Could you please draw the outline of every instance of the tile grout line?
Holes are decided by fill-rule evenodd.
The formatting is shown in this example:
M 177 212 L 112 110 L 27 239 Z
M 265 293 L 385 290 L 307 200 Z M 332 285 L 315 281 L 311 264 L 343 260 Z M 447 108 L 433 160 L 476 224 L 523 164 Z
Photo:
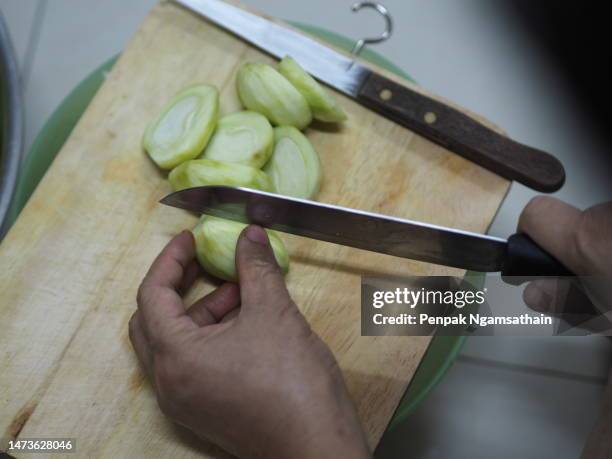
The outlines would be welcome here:
M 510 371 L 516 371 L 538 375 L 558 378 L 583 382 L 592 384 L 603 385 L 607 384 L 607 378 L 594 376 L 583 375 L 565 371 L 559 370 L 540 368 L 528 365 L 503 362 L 485 358 L 466 356 L 462 355 L 457 358 L 457 362 L 481 366 L 493 367 Z
M 29 81 L 32 67 L 40 39 L 42 26 L 46 12 L 47 0 L 39 0 L 36 6 L 33 23 L 32 24 L 24 56 L 23 67 L 21 75 L 22 86 L 22 90 L 25 94 Z

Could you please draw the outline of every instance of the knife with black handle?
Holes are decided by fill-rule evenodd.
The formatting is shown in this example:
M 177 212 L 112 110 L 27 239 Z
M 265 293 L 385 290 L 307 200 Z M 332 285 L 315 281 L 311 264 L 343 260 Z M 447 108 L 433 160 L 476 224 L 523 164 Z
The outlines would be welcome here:
M 251 223 L 282 232 L 385 254 L 474 271 L 485 272 L 500 272 L 504 281 L 509 284 L 518 285 L 537 279 L 574 277 L 573 273 L 554 257 L 539 246 L 526 234 L 518 233 L 505 240 L 500 238 L 333 205 L 279 195 L 251 189 L 219 186 L 204 186 L 178 191 L 163 198 L 160 203 L 202 214 L 207 214 L 244 223 Z M 563 312 L 575 320 L 577 316 L 591 317 L 599 314 L 584 292 L 579 283 L 572 280 L 573 300 L 566 303 Z
M 178 3 L 195 12 L 273 56 L 281 59 L 289 54 L 306 70 L 320 81 L 334 88 L 374 111 L 509 180 L 514 180 L 538 191 L 551 192 L 558 190 L 566 180 L 563 166 L 554 156 L 510 139 L 485 126 L 471 117 L 447 105 L 377 73 L 367 67 L 305 35 L 220 0 L 174 0 Z
M 571 272 L 524 234 L 515 234 L 507 240 L 491 236 L 327 204 L 250 189 L 219 186 L 203 186 L 175 192 L 162 199 L 160 203 L 194 212 L 212 215 L 244 223 L 253 223 L 275 230 L 319 240 L 390 255 L 453 267 L 482 272 L 500 272 L 512 282 L 521 283 L 519 276 L 526 278 L 557 276 L 572 276 Z

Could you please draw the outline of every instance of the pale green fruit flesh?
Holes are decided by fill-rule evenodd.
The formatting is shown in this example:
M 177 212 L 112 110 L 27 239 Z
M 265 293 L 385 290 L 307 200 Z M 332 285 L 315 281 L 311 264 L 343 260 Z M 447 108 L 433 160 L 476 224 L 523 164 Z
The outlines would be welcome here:
M 218 278 L 233 282 L 238 280 L 235 262 L 237 242 L 240 234 L 247 225 L 240 223 L 212 216 L 203 216 L 193 232 L 196 243 L 196 255 L 201 266 L 210 274 Z M 276 261 L 284 274 L 288 273 L 289 265 L 289 255 L 282 241 L 275 232 L 266 229 Z
M 221 185 L 251 188 L 264 191 L 273 191 L 272 182 L 265 172 L 255 168 L 241 164 L 229 163 L 208 159 L 197 159 L 184 162 L 171 171 L 168 178 L 172 186 L 175 191 L 181 190 L 187 188 L 210 185 Z
M 312 120 L 312 114 L 307 101 L 304 97 L 288 80 L 272 67 L 266 64 L 256 63 L 245 63 L 239 68 L 237 76 L 237 88 L 239 97 L 242 103 L 247 109 L 261 113 L 269 119 L 274 125 L 282 125 L 293 126 L 299 129 L 304 129 Z
M 153 161 L 162 169 L 171 169 L 183 162 L 195 158 L 201 154 L 209 140 L 217 123 L 219 106 L 219 94 L 215 87 L 208 85 L 196 85 L 188 88 L 178 93 L 172 100 L 167 103 L 158 117 L 149 124 L 143 137 L 143 146 Z
M 272 181 L 275 192 L 279 194 L 306 199 L 313 199 L 319 190 L 322 177 L 322 169 L 318 155 L 308 140 L 301 132 L 294 128 L 286 126 L 275 128 L 275 149 L 264 169 Z
M 217 128 L 204 153 L 205 158 L 242 164 L 260 169 L 267 161 L 272 153 L 274 136 L 272 127 L 266 117 L 259 113 L 251 111 L 244 111 L 227 115 L 219 120 Z
M 295 88 L 304 96 L 308 103 L 315 119 L 326 122 L 340 122 L 346 120 L 347 116 L 341 107 L 331 95 L 291 57 L 287 56 L 279 63 L 279 72 L 292 83 Z

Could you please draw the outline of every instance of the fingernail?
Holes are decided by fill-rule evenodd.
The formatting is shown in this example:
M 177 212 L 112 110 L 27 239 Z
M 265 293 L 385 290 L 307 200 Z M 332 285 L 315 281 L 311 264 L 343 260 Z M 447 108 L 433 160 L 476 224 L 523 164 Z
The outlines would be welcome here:
M 265 231 L 259 226 L 254 225 L 250 225 L 246 231 L 246 237 L 251 241 L 263 245 L 268 245 L 268 237 Z

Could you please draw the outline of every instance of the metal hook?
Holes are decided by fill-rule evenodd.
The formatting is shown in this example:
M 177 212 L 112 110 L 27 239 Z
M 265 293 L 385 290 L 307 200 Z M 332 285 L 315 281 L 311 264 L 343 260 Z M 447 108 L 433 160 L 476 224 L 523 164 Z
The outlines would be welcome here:
M 366 44 L 380 43 L 386 40 L 391 36 L 393 28 L 393 23 L 391 15 L 386 7 L 379 3 L 367 1 L 361 1 L 352 5 L 351 9 L 353 12 L 357 12 L 366 7 L 374 9 L 385 19 L 386 25 L 386 29 L 379 37 L 363 38 L 356 42 L 351 52 L 351 55 L 358 56 Z

